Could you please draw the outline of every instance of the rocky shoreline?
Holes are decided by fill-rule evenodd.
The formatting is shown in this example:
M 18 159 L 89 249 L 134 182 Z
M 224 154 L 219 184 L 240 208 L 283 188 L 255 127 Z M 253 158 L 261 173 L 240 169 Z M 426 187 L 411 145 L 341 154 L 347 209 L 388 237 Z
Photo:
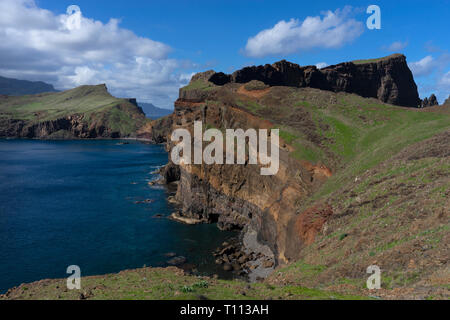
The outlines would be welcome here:
M 259 244 L 256 231 L 252 232 L 249 226 L 240 231 L 239 235 L 229 239 L 211 253 L 215 259 L 215 263 L 221 267 L 223 271 L 231 273 L 235 277 L 243 279 L 252 282 L 262 281 L 272 273 L 276 266 L 275 258 L 269 247 Z M 183 216 L 181 204 L 177 201 L 176 197 L 179 181 L 171 181 L 177 174 L 173 172 L 172 168 L 169 164 L 160 168 L 157 172 L 160 176 L 159 179 L 149 182 L 149 185 L 166 185 L 170 195 L 167 200 L 177 210 L 167 217 L 179 223 L 193 225 L 212 222 L 204 219 L 199 219 L 191 217 Z M 178 256 L 174 253 L 167 253 L 168 257 L 172 259 L 166 261 L 168 265 L 176 266 L 182 269 L 186 272 L 194 274 L 198 271 L 194 265 L 187 263 L 187 259 L 182 256 Z M 218 278 L 218 274 L 211 274 L 212 277 Z
M 248 281 L 253 282 L 262 281 L 274 270 L 275 264 L 273 257 L 268 256 L 261 252 L 256 252 L 245 247 L 242 236 L 231 239 L 223 243 L 213 254 L 216 259 L 216 264 L 223 266 L 224 271 L 232 272 L 238 276 L 245 277 Z

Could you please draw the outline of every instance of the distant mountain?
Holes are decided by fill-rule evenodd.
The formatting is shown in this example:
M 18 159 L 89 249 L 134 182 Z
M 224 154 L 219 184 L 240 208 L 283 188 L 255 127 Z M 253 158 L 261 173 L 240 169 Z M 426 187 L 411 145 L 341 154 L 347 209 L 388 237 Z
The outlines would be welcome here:
M 173 110 L 165 109 L 154 106 L 152 103 L 144 103 L 138 102 L 138 105 L 141 107 L 148 118 L 155 119 L 163 117 L 173 113 Z
M 37 94 L 47 92 L 57 92 L 53 86 L 53 85 L 40 81 L 36 82 L 24 80 L 19 80 L 10 78 L 0 77 L 0 94 L 7 95 L 16 96 L 32 94 Z

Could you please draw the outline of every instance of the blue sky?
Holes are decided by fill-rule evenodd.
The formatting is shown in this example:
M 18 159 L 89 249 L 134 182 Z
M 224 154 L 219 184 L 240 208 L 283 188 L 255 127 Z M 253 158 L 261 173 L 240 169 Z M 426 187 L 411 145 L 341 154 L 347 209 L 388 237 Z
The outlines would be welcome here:
M 73 43 L 67 44 L 68 40 L 55 32 L 32 42 L 44 42 L 54 36 L 56 40 L 47 46 L 37 45 L 24 48 L 21 52 L 31 50 L 45 59 L 46 50 L 50 51 L 48 68 L 32 66 L 28 69 L 0 63 L 0 74 L 33 79 L 42 78 L 62 88 L 104 80 L 113 93 L 119 95 L 134 95 L 140 100 L 170 108 L 179 86 L 184 85 L 192 73 L 209 69 L 230 72 L 244 66 L 271 63 L 284 59 L 303 65 L 331 64 L 358 59 L 374 58 L 400 52 L 405 54 L 415 75 L 421 97 L 436 93 L 440 102 L 450 94 L 450 41 L 448 22 L 450 15 L 450 0 L 434 1 L 404 0 L 390 1 L 253 1 L 154 1 L 132 0 L 125 1 L 49 0 L 18 0 L 33 14 L 46 9 L 56 20 L 65 15 L 67 7 L 74 4 L 80 7 L 83 18 L 104 24 L 100 29 L 86 27 L 86 33 Z M 107 27 L 111 18 L 118 19 L 117 28 L 130 30 L 132 35 L 118 35 L 117 29 L 113 35 L 98 46 L 119 46 L 123 43 L 128 52 L 117 52 L 115 56 L 104 53 L 105 47 L 94 51 L 96 32 L 105 35 L 111 28 Z M 304 36 L 306 27 L 301 24 L 309 17 L 319 17 L 321 23 L 329 10 L 337 22 L 332 27 L 341 28 L 333 33 L 329 30 L 320 31 L 320 24 L 312 35 Z M 366 26 L 367 15 L 366 10 L 371 3 L 381 7 L 381 30 L 369 30 Z M 143 80 L 139 82 L 123 75 L 127 69 Z M 28 28 L 48 29 L 53 26 L 44 26 L 42 21 Z M 144 49 L 140 49 L 139 39 L 150 39 Z M 256 36 L 269 28 L 269 33 L 251 41 Z M 60 56 L 53 56 L 58 49 L 62 47 Z M 133 59 L 143 56 L 137 63 Z M 152 45 L 158 46 L 153 52 Z M 83 54 L 84 59 L 76 59 Z M 0 0 L 0 3 L 13 0 Z

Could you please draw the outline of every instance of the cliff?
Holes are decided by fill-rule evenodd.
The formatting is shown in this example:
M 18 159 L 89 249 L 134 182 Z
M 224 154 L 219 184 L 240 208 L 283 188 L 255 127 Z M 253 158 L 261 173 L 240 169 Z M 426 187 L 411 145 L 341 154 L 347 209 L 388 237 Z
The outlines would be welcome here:
M 45 139 L 90 138 L 115 138 L 136 136 L 136 131 L 147 122 L 145 115 L 140 107 L 138 107 L 135 99 L 118 99 L 109 94 L 105 85 L 83 86 L 63 92 L 21 96 L 17 97 L 5 96 L 0 97 L 0 137 L 38 138 Z
M 271 66 L 257 67 L 238 71 L 230 76 L 209 71 L 195 75 L 188 86 L 182 88 L 172 116 L 150 123 L 145 133 L 159 142 L 167 142 L 168 152 L 174 147 L 169 138 L 174 129 L 183 128 L 193 132 L 194 121 L 201 121 L 204 128 L 233 129 L 280 128 L 280 170 L 275 176 L 260 176 L 260 165 L 168 165 L 163 173 L 168 182 L 178 181 L 177 200 L 180 206 L 179 215 L 208 223 L 217 222 L 220 228 L 242 230 L 241 239 L 245 250 L 273 261 L 277 267 L 292 263 L 301 265 L 298 269 L 318 267 L 324 278 L 309 278 L 288 272 L 289 281 L 317 285 L 332 284 L 344 277 L 364 279 L 366 268 L 376 260 L 387 274 L 395 274 L 395 268 L 408 268 L 411 259 L 417 262 L 413 248 L 418 242 L 425 243 L 436 235 L 443 236 L 442 219 L 450 215 L 448 200 L 439 196 L 440 188 L 448 182 L 449 168 L 440 166 L 449 158 L 448 132 L 449 114 L 412 108 L 403 108 L 381 102 L 378 97 L 366 98 L 352 93 L 304 87 L 303 83 L 317 83 L 314 76 L 303 77 L 307 71 L 285 61 Z M 405 61 L 403 55 L 389 58 L 368 62 L 345 63 L 327 68 L 330 79 L 349 78 L 347 72 L 333 73 L 340 69 L 369 70 L 371 75 L 360 75 L 376 84 L 379 70 L 394 70 Z M 427 267 L 411 266 L 408 272 L 420 274 L 421 281 L 443 270 L 438 260 L 444 258 L 445 248 L 438 243 L 431 253 L 437 260 L 423 260 Z M 413 204 L 410 200 L 413 195 L 416 203 L 424 210 L 420 225 L 406 213 Z M 404 90 L 390 90 L 385 84 L 381 96 L 400 101 L 405 99 Z M 440 177 L 424 187 L 419 180 L 421 169 Z M 401 168 L 405 167 L 405 161 L 409 161 L 411 170 L 418 170 L 416 178 L 406 181 Z M 402 255 L 393 255 L 390 249 L 402 243 Z M 348 88 L 349 82 L 334 81 L 342 88 Z M 270 281 L 280 283 L 287 280 L 274 277 Z M 381 229 L 379 223 L 386 220 L 392 221 Z M 413 156 L 413 150 L 422 150 L 421 155 Z M 443 212 L 432 211 L 432 207 L 442 208 Z M 395 88 L 401 88 L 400 82 L 394 80 Z M 414 83 L 409 91 L 417 93 Z M 394 73 L 387 73 L 391 79 L 396 79 Z M 313 75 L 318 70 L 310 67 Z M 345 250 L 338 249 L 345 243 Z M 272 271 L 271 263 L 266 267 Z M 432 197 L 433 203 L 426 201 Z
M 420 107 L 420 100 L 415 82 L 404 55 L 396 54 L 381 59 L 363 60 L 343 63 L 320 69 L 314 66 L 308 66 L 302 67 L 284 60 L 271 65 L 247 67 L 237 71 L 230 75 L 215 72 L 209 73 L 207 80 L 217 85 L 223 85 L 227 83 L 246 83 L 252 80 L 259 80 L 270 86 L 308 87 L 337 92 L 354 93 L 363 97 L 369 97 L 376 98 L 385 103 L 408 107 Z

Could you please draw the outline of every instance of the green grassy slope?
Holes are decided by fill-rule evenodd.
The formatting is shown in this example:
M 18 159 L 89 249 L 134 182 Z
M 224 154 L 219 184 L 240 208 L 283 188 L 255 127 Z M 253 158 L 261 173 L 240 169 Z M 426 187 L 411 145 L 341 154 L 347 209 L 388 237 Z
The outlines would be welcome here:
M 272 278 L 271 283 L 290 283 L 309 287 L 332 288 L 341 286 L 355 290 L 365 290 L 365 268 L 372 264 L 381 265 L 383 272 L 383 288 L 387 290 L 398 290 L 402 297 L 439 298 L 450 298 L 450 270 L 447 265 L 450 221 L 450 107 L 442 107 L 426 110 L 398 107 L 381 103 L 376 100 L 343 93 L 336 94 L 313 89 L 271 88 L 271 92 L 258 99 L 242 97 L 237 98 L 239 106 L 271 122 L 281 130 L 280 137 L 294 148 L 290 155 L 301 161 L 306 160 L 315 164 L 324 164 L 332 169 L 333 175 L 310 197 L 298 207 L 299 213 L 322 202 L 332 205 L 334 214 L 317 237 L 314 244 L 303 249 L 300 260 L 284 269 L 280 269 L 280 275 Z
M 321 290 L 309 289 L 296 286 L 280 286 L 264 284 L 248 284 L 242 281 L 232 281 L 218 280 L 205 277 L 198 277 L 186 275 L 180 270 L 172 267 L 163 269 L 159 268 L 145 268 L 134 270 L 123 271 L 117 274 L 91 277 L 85 277 L 81 279 L 81 290 L 67 290 L 65 279 L 55 280 L 44 280 L 37 283 L 23 285 L 0 297 L 0 299 L 16 299 L 25 300 L 29 299 L 50 300 L 60 299 L 73 300 L 81 299 L 100 300 L 112 299 L 131 300 L 141 300 L 145 299 L 158 300 L 172 299 L 177 300 L 216 299 L 262 300 L 267 299 L 300 299 L 304 300 L 337 299 L 364 299 L 364 297 L 352 295 L 345 295 Z
M 380 58 L 374 59 L 358 60 L 352 61 L 352 63 L 357 64 L 362 64 L 373 63 L 381 61 L 387 60 L 394 57 L 400 56 L 400 54 L 392 54 L 392 55 Z

